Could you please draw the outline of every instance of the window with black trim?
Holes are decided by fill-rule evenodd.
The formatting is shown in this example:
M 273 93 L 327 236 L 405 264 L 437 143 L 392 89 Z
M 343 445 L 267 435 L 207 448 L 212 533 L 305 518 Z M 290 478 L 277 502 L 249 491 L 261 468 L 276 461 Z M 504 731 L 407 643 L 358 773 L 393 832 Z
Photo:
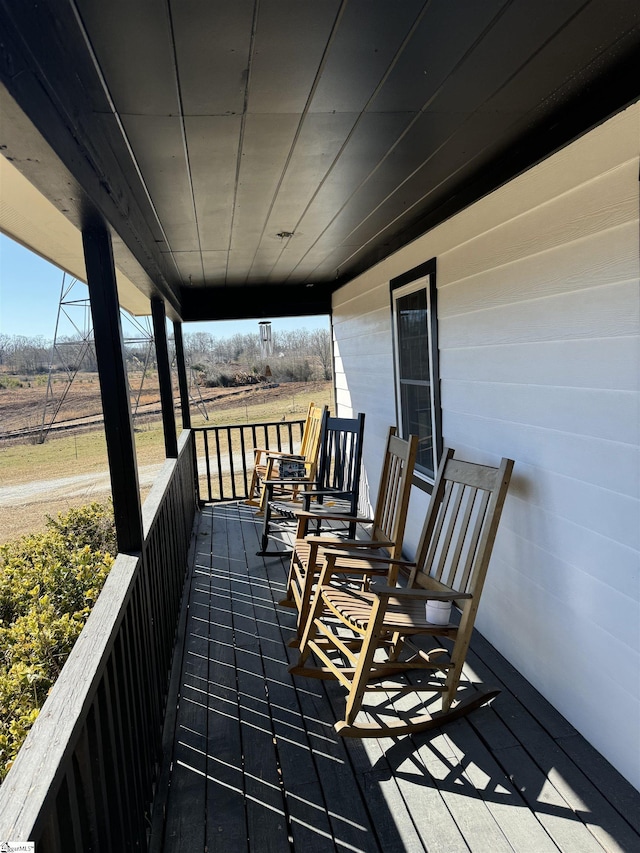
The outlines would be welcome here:
M 399 431 L 403 438 L 415 433 L 419 439 L 417 460 L 415 470 L 419 480 L 432 483 L 442 448 L 438 364 L 436 264 L 434 259 L 394 279 L 390 282 L 393 323 L 397 411 Z

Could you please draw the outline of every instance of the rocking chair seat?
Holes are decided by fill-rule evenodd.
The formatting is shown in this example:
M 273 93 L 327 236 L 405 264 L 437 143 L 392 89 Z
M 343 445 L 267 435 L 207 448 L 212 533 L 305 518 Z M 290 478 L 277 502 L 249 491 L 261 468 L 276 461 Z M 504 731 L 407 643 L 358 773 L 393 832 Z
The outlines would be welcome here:
M 384 618 L 384 628 L 391 632 L 398 631 L 404 635 L 417 634 L 434 634 L 445 636 L 456 631 L 458 626 L 450 622 L 445 625 L 436 625 L 426 619 L 425 600 L 438 598 L 437 593 L 430 592 L 423 596 L 416 594 L 417 590 L 411 590 L 411 597 L 398 596 L 395 589 L 394 594 L 389 597 Z M 321 590 L 324 602 L 334 613 L 338 613 L 352 628 L 360 633 L 365 633 L 370 620 L 372 608 L 376 598 L 376 592 L 351 589 L 340 587 L 326 587 Z M 375 591 L 376 586 L 375 581 L 372 585 Z M 341 559 L 341 568 L 345 561 Z

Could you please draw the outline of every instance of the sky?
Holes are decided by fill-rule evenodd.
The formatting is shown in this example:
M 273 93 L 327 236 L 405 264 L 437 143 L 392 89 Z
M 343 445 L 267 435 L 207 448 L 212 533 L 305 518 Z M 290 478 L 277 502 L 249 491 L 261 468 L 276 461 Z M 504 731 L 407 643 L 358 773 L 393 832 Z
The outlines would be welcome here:
M 49 341 L 53 341 L 63 279 L 63 271 L 0 233 L 0 333 L 30 337 L 42 337 Z M 258 319 L 271 320 L 273 331 L 290 331 L 302 329 L 329 328 L 328 316 L 297 318 L 261 318 L 243 321 L 229 321 L 185 323 L 183 327 L 184 333 L 207 332 L 219 338 L 225 338 L 237 333 L 258 333 Z M 81 299 L 89 293 L 84 285 L 78 285 L 74 287 L 73 297 Z M 61 328 L 59 333 L 72 332 Z

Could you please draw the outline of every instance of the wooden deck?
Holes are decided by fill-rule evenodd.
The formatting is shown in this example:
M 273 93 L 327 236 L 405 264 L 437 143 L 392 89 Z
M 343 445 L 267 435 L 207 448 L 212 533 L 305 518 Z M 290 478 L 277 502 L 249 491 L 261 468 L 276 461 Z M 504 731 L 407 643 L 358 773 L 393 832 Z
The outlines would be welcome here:
M 294 613 L 276 605 L 283 593 L 289 561 L 277 557 L 257 558 L 260 528 L 252 509 L 241 504 L 207 505 L 197 520 L 181 637 L 174 670 L 176 709 L 167 720 L 166 761 L 160 793 L 165 799 L 164 818 L 153 821 L 152 853 L 242 853 L 354 851 L 394 853 L 403 851 L 521 853 L 620 851 L 640 851 L 640 795 L 477 633 L 468 660 L 468 678 L 503 687 L 500 696 L 489 706 L 441 730 L 410 738 L 359 741 L 338 739 L 332 727 L 343 704 L 343 691 L 336 684 L 292 677 L 287 673 Z

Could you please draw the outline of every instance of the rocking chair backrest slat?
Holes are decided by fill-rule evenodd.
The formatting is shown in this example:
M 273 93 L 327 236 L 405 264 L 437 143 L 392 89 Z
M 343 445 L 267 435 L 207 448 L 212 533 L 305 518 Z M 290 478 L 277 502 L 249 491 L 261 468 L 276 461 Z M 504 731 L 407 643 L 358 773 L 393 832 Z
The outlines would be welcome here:
M 320 446 L 323 425 L 327 412 L 327 407 L 315 407 L 308 413 L 308 419 L 303 436 L 299 455 L 304 457 L 308 478 L 314 478 Z
M 442 518 L 442 527 L 439 539 L 439 556 L 432 573 L 438 580 L 442 580 L 445 569 L 448 561 L 449 549 L 456 530 L 458 526 L 459 512 L 464 490 L 460 488 L 458 484 L 454 484 L 454 488 L 451 489 L 447 508 Z
M 446 482 L 442 478 L 436 481 L 433 495 L 425 522 L 416 559 L 418 567 L 425 565 L 433 566 L 435 559 L 442 528 L 446 518 L 448 505 L 453 491 L 453 483 Z M 426 554 L 422 551 L 426 548 Z
M 395 433 L 395 428 L 391 426 L 380 481 L 380 488 L 375 509 L 372 539 L 386 539 L 395 543 L 391 551 L 391 556 L 400 557 L 410 493 L 413 471 L 417 449 L 417 436 L 410 436 L 408 440 L 399 439 Z
M 464 554 L 464 560 L 458 559 L 459 565 L 461 570 L 458 577 L 452 577 L 450 585 L 465 592 L 474 592 L 470 587 L 470 578 L 479 541 L 485 523 L 490 497 L 489 491 L 474 494 L 474 501 L 469 500 L 469 505 L 475 516 L 472 528 L 467 537 L 461 537 L 460 546 L 461 555 Z
M 446 451 L 439 469 L 429 510 L 418 548 L 416 568 L 409 582 L 428 589 L 434 581 L 462 593 L 472 593 L 476 598 L 482 587 L 513 465 L 511 460 L 503 459 L 499 469 L 452 459 L 452 451 Z
M 463 502 L 463 509 L 459 517 L 459 530 L 462 535 L 456 536 L 454 549 L 451 556 L 451 567 L 459 565 L 464 546 L 466 531 L 468 530 L 474 508 L 475 500 L 475 495 L 469 495 L 466 486 L 459 488 L 461 501 Z M 455 585 L 455 577 L 450 573 L 445 582 L 449 585 Z M 470 569 L 471 561 L 467 561 L 467 565 Z

